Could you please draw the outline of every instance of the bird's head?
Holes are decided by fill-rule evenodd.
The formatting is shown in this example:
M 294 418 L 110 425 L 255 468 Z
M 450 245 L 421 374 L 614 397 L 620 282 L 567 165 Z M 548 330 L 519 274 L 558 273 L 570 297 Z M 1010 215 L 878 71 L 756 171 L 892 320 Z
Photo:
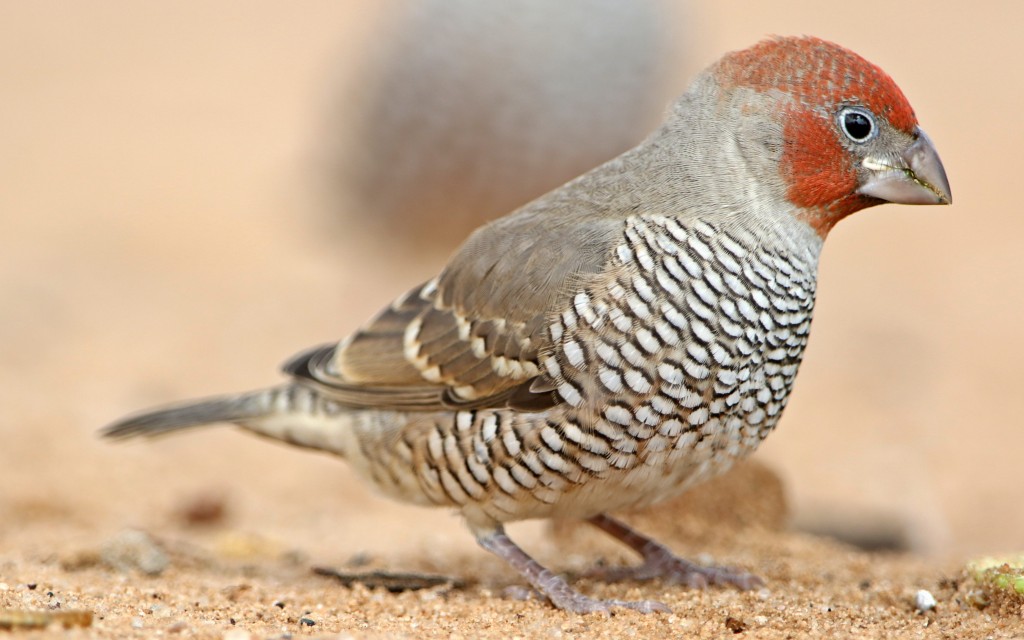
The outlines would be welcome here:
M 730 113 L 738 136 L 771 167 L 783 197 L 797 207 L 798 214 L 823 237 L 838 220 L 860 209 L 886 202 L 910 204 L 949 204 L 952 196 L 942 163 L 901 90 L 884 71 L 854 53 L 835 44 L 812 37 L 787 37 L 767 40 L 747 49 L 725 55 L 707 74 L 716 86 L 718 111 Z M 747 148 L 744 159 L 755 162 L 758 158 L 751 159 Z M 764 131 L 748 130 L 760 126 Z

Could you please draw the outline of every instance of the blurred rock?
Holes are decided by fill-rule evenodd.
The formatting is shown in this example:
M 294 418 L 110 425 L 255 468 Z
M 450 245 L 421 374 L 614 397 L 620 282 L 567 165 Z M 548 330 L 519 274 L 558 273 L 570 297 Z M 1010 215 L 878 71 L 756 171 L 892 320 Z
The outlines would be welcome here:
M 388 239 L 419 244 L 428 241 L 450 250 L 480 223 L 506 213 L 635 145 L 655 126 L 678 87 L 667 87 L 667 70 L 680 66 L 683 22 L 680 15 L 686 4 L 649 0 L 622 3 L 615 0 L 508 0 L 500 3 L 471 0 L 425 0 L 397 5 L 374 51 L 368 53 L 364 71 L 333 111 L 342 130 L 329 137 L 334 145 L 330 188 L 343 198 L 349 217 L 360 225 L 376 226 Z
M 832 538 L 867 551 L 924 551 L 921 546 L 914 544 L 911 534 L 912 525 L 907 515 L 844 503 L 837 506 L 820 505 L 805 509 L 793 520 L 792 527 L 796 530 Z
M 646 535 L 666 544 L 683 541 L 697 543 L 711 539 L 720 539 L 728 533 L 748 528 L 759 528 L 776 531 L 783 529 L 787 523 L 788 507 L 782 482 L 774 471 L 757 461 L 748 460 L 739 463 L 727 473 L 698 486 L 678 497 L 641 510 L 614 515 Z M 571 536 L 575 539 L 580 533 L 593 531 L 593 535 L 605 537 L 594 528 L 579 521 L 554 521 L 553 527 L 556 537 Z
M 143 531 L 129 529 L 121 532 L 103 544 L 100 553 L 102 562 L 114 569 L 122 572 L 139 571 L 148 575 L 157 575 L 163 572 L 169 564 L 168 556 L 156 541 Z
M 260 535 L 239 531 L 226 531 L 218 535 L 215 544 L 215 551 L 218 557 L 224 559 L 245 561 L 266 560 L 275 560 L 283 558 L 289 555 L 289 549 L 281 542 Z

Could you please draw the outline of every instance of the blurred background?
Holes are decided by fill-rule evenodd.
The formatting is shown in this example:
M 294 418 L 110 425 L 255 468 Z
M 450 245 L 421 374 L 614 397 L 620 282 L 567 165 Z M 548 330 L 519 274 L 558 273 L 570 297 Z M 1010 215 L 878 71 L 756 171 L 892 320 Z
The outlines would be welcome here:
M 785 419 L 757 456 L 783 476 L 797 527 L 842 531 L 845 523 L 870 522 L 917 551 L 951 556 L 1019 548 L 1024 524 L 1021 484 L 1024 335 L 1020 204 L 1004 178 L 1020 172 L 1024 63 L 1019 31 L 1024 9 L 1016 3 L 895 3 L 867 0 L 839 7 L 808 0 L 781 3 L 573 2 L 306 2 L 302 6 L 273 2 L 0 2 L 0 549 L 52 545 L 129 525 L 154 526 L 192 495 L 228 494 L 237 526 L 281 536 L 321 553 L 466 543 L 457 517 L 396 505 L 374 496 L 334 459 L 278 448 L 221 428 L 153 443 L 115 446 L 96 440 L 95 429 L 127 412 L 165 401 L 274 383 L 278 364 L 301 348 L 342 337 L 395 296 L 434 273 L 469 230 L 639 142 L 693 74 L 729 50 L 744 48 L 770 34 L 813 34 L 845 45 L 886 69 L 904 90 L 941 153 L 956 198 L 952 208 L 879 207 L 856 215 L 836 227 L 824 253 L 813 337 Z M 414 521 L 426 534 L 402 535 Z

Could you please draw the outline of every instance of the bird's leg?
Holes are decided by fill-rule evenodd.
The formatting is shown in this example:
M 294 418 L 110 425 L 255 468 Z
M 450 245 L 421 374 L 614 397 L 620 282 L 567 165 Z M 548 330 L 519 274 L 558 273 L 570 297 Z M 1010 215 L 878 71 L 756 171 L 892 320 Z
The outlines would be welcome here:
M 606 515 L 602 514 L 588 519 L 589 522 L 636 551 L 643 557 L 643 564 L 633 567 L 609 568 L 598 569 L 588 575 L 605 581 L 662 579 L 669 584 L 684 584 L 696 588 L 703 588 L 710 584 L 732 585 L 745 590 L 756 588 L 764 583 L 757 576 L 730 568 L 713 566 L 705 567 L 676 556 L 664 545 L 633 530 L 623 523 Z
M 639 601 L 605 600 L 591 598 L 576 591 L 562 578 L 541 565 L 515 544 L 505 533 L 501 526 L 490 531 L 477 535 L 477 541 L 484 548 L 506 561 L 520 573 L 537 591 L 550 600 L 556 608 L 577 613 L 600 612 L 610 614 L 612 608 L 629 608 L 643 613 L 660 612 L 670 612 L 669 608 L 660 602 L 647 600 Z

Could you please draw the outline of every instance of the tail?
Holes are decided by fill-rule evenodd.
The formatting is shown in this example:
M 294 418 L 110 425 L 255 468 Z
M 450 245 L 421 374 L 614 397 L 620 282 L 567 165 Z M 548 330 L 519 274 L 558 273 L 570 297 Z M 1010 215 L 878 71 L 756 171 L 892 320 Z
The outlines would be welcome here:
M 273 412 L 280 396 L 288 394 L 289 386 L 281 386 L 240 394 L 218 396 L 204 399 L 183 402 L 128 416 L 109 425 L 101 430 L 101 436 L 114 439 L 126 439 L 140 436 L 153 437 L 184 429 L 219 423 L 233 423 L 240 424 L 267 416 Z
M 358 473 L 371 480 L 379 489 L 399 499 L 424 504 L 431 504 L 433 499 L 424 493 L 416 474 L 402 453 L 396 450 L 399 432 L 410 424 L 410 416 L 401 411 L 352 408 L 341 404 L 300 381 L 246 393 L 189 401 L 128 416 L 102 429 L 100 433 L 103 437 L 120 440 L 137 437 L 155 437 L 186 429 L 217 423 L 233 423 L 254 434 L 305 448 L 337 455 L 349 462 Z M 425 413 L 417 419 L 431 420 L 431 414 Z
M 113 423 L 100 431 L 101 436 L 118 440 L 136 437 L 155 437 L 181 430 L 218 423 L 234 423 L 255 434 L 306 448 L 329 452 L 346 458 L 353 462 L 352 453 L 360 451 L 356 429 L 360 416 L 317 393 L 315 389 L 299 383 L 291 383 L 241 394 L 227 395 L 185 402 L 129 416 Z

